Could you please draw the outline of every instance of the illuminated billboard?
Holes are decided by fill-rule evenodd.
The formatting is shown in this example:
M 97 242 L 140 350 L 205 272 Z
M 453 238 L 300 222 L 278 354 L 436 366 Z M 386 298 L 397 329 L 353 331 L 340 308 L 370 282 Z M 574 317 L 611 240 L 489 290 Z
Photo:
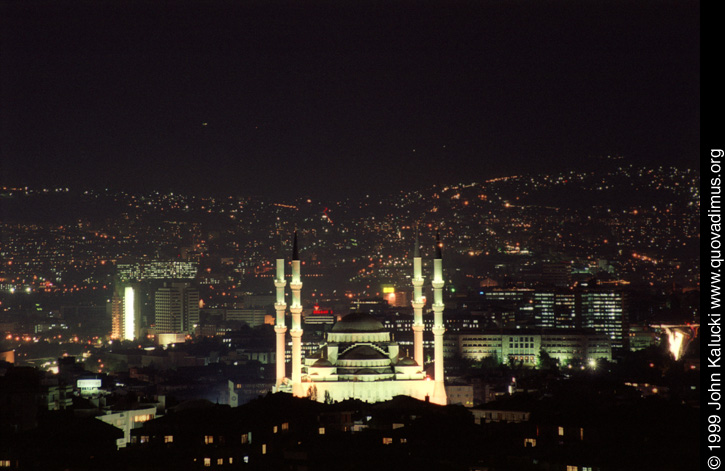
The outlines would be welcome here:
M 97 389 L 101 387 L 102 383 L 102 379 L 77 379 L 77 387 L 84 390 L 91 389 Z

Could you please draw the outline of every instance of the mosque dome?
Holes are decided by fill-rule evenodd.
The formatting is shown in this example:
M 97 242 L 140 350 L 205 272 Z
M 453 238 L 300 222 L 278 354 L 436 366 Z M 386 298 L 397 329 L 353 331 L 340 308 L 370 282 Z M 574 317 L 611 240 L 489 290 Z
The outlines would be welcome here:
M 386 355 L 374 348 L 368 345 L 358 345 L 343 353 L 340 357 L 340 359 L 345 360 L 372 360 L 387 359 Z
M 339 333 L 373 332 L 381 332 L 385 331 L 383 324 L 378 320 L 369 314 L 353 312 L 348 314 L 335 324 L 331 330 L 332 332 Z
M 398 360 L 397 366 L 419 366 L 417 362 L 413 359 L 409 357 L 403 357 Z

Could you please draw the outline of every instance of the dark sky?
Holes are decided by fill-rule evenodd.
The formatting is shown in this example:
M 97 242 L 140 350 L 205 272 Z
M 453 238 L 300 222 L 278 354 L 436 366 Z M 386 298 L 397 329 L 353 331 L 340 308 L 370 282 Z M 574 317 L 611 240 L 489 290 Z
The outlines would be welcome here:
M 429 2 L 362 1 L 325 3 L 302 1 L 268 2 L 170 0 L 166 2 L 42 1 L 0 3 L 0 180 L 7 185 L 43 184 L 257 194 L 342 194 L 396 186 L 476 180 L 531 168 L 557 168 L 579 164 L 592 155 L 623 154 L 635 161 L 697 166 L 699 139 L 699 3 L 694 1 L 451 1 Z

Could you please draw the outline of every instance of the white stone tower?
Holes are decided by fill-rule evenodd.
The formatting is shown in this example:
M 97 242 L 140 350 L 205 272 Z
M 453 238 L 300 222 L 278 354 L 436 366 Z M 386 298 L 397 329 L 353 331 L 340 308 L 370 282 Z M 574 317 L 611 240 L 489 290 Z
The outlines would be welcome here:
M 285 377 L 285 343 L 287 328 L 285 322 L 285 312 L 287 305 L 285 301 L 285 291 L 286 283 L 284 269 L 285 263 L 281 240 L 280 245 L 276 260 L 276 277 L 274 283 L 276 290 L 276 301 L 274 306 L 276 313 L 276 320 L 274 329 L 276 333 L 276 388 L 280 387 Z
M 422 293 L 422 289 L 424 282 L 422 274 L 422 262 L 417 227 L 416 228 L 415 243 L 413 257 L 413 270 L 414 272 L 412 281 L 414 289 L 412 304 L 414 311 L 414 316 L 412 329 L 414 333 L 414 354 L 413 359 L 417 362 L 419 366 L 423 367 L 424 363 L 423 344 L 423 333 L 424 329 L 423 316 L 423 309 L 425 302 Z
M 430 401 L 439 404 L 446 404 L 447 400 L 444 382 L 443 343 L 443 337 L 445 330 L 443 322 L 443 311 L 444 309 L 442 289 L 444 285 L 442 266 L 442 245 L 438 232 L 436 235 L 436 250 L 434 262 L 434 270 L 432 284 L 434 294 L 434 298 L 432 306 L 434 313 L 434 321 L 432 329 L 434 336 L 434 371 L 435 377 L 434 394 Z
M 301 339 L 303 332 L 301 325 L 301 314 L 302 310 L 301 299 L 301 292 L 302 284 L 301 279 L 300 262 L 298 252 L 297 232 L 295 230 L 293 242 L 292 269 L 292 279 L 290 285 L 292 292 L 292 303 L 290 307 L 290 311 L 292 315 L 292 326 L 290 333 L 292 340 L 292 391 L 294 396 L 303 397 L 305 394 L 302 387 L 301 380 L 302 361 L 301 360 Z

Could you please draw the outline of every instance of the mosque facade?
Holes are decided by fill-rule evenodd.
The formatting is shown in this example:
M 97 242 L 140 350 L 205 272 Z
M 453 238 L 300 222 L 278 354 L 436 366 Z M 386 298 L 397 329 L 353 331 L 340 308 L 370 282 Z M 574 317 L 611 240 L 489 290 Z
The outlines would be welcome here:
M 286 303 L 284 293 L 286 283 L 284 271 L 285 261 L 281 254 L 277 257 L 275 285 L 277 294 L 276 311 L 276 391 L 289 391 L 297 397 L 309 397 L 320 402 L 340 401 L 353 398 L 369 402 L 386 401 L 398 395 L 405 395 L 443 405 L 447 403 L 444 382 L 443 359 L 443 308 L 442 291 L 443 285 L 441 243 L 437 236 L 432 285 L 434 297 L 432 307 L 434 318 L 432 330 L 434 337 L 434 378 L 425 373 L 423 354 L 423 309 L 426 303 L 422 293 L 424 282 L 422 274 L 422 262 L 417 236 L 413 259 L 414 357 L 410 357 L 404 354 L 380 321 L 366 313 L 351 312 L 338 321 L 326 336 L 326 343 L 321 346 L 319 355 L 302 361 L 301 348 L 301 291 L 302 285 L 296 232 L 293 244 L 291 289 L 292 302 L 289 308 L 292 320 L 289 332 L 292 339 L 291 377 L 286 376 L 285 351 L 287 327 L 285 323 Z

